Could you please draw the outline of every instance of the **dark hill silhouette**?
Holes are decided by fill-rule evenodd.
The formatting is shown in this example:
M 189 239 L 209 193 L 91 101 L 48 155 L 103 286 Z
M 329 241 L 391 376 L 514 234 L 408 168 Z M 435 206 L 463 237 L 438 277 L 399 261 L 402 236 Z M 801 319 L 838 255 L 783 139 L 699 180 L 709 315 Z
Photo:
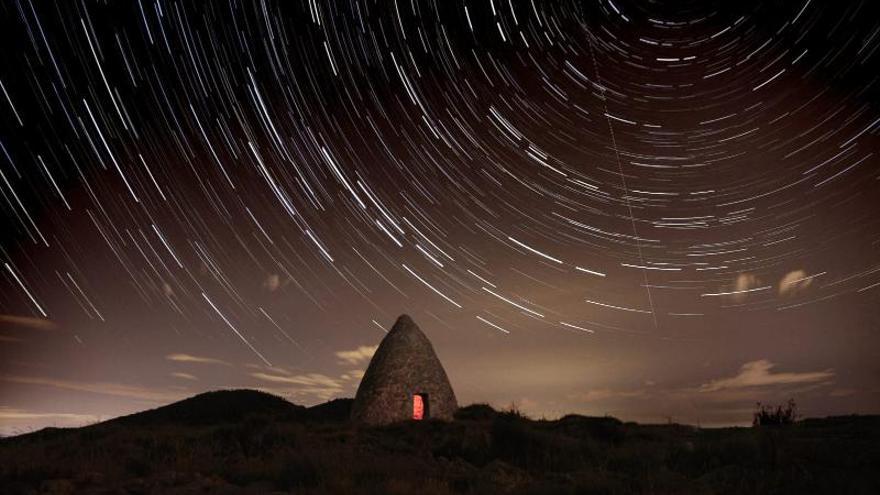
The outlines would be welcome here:
M 305 416 L 309 421 L 324 422 L 344 422 L 348 421 L 351 415 L 351 410 L 353 402 L 353 398 L 340 398 L 308 408 Z
M 459 408 L 453 421 L 408 421 L 366 428 L 348 420 L 353 399 L 338 399 L 306 409 L 273 395 L 248 390 L 209 392 L 163 407 L 81 428 L 51 429 L 0 440 L 0 493 L 259 493 L 290 492 L 301 494 L 415 493 L 444 494 L 515 493 L 767 493 L 878 493 L 880 482 L 880 416 L 848 416 L 805 420 L 779 427 L 703 429 L 684 425 L 640 425 L 611 418 L 569 415 L 557 420 L 533 420 L 515 411 L 497 411 L 484 403 Z
M 169 405 L 114 419 L 108 422 L 127 426 L 163 423 L 177 423 L 187 425 L 198 425 L 228 423 L 241 421 L 248 417 L 259 416 L 268 416 L 281 419 L 301 419 L 306 417 L 307 411 L 305 407 L 293 404 L 278 396 L 255 390 L 242 389 L 238 390 L 222 390 L 203 393 Z
M 110 420 L 107 422 L 128 425 L 143 425 L 163 423 L 193 425 L 207 425 L 238 422 L 250 419 L 269 419 L 278 421 L 329 422 L 346 422 L 350 417 L 353 398 L 339 398 L 310 407 L 306 407 L 294 404 L 278 396 L 256 390 L 240 389 L 206 392 L 187 399 L 154 409 Z

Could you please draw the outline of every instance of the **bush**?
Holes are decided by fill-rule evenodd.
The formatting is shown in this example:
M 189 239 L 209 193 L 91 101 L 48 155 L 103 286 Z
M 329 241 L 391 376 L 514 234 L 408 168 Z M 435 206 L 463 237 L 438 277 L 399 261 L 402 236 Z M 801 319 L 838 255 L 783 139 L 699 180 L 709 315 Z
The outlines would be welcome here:
M 796 405 L 794 400 L 790 399 L 785 406 L 779 405 L 775 407 L 771 405 L 764 405 L 759 402 L 756 405 L 756 410 L 753 416 L 753 426 L 757 427 L 762 426 L 779 426 L 792 424 L 796 421 L 797 417 Z
M 493 419 L 498 413 L 489 405 L 480 403 L 481 404 L 474 404 L 460 408 L 455 412 L 454 417 L 457 420 L 461 420 L 484 421 Z
M 583 464 L 589 453 L 589 445 L 583 445 L 576 439 L 550 431 L 545 431 L 537 424 L 521 418 L 517 413 L 506 412 L 498 415 L 493 421 L 490 428 L 491 441 L 490 452 L 493 457 L 524 469 L 539 472 L 565 472 L 575 470 Z

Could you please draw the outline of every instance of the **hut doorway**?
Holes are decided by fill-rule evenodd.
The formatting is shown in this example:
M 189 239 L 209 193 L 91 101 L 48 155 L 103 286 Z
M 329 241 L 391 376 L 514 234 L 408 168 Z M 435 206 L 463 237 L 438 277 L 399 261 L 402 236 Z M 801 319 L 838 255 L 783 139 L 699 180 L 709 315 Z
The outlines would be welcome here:
M 415 420 L 421 420 L 429 418 L 429 401 L 428 394 L 424 393 L 418 393 L 413 395 L 413 413 L 412 418 Z

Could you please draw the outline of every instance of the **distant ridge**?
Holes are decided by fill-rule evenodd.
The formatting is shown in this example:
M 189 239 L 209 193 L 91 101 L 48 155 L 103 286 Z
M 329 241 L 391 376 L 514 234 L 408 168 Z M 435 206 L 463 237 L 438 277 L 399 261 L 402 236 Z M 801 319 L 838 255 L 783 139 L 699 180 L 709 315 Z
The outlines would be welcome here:
M 259 415 L 293 419 L 304 418 L 307 414 L 307 408 L 292 403 L 280 397 L 261 391 L 246 389 L 208 391 L 165 406 L 114 419 L 107 422 L 127 425 L 157 423 L 176 423 L 190 425 L 198 425 L 240 421 L 249 416 Z
M 281 397 L 261 391 L 249 389 L 231 389 L 205 392 L 170 404 L 93 424 L 80 427 L 48 427 L 32 432 L 5 438 L 0 440 L 14 440 L 29 437 L 41 437 L 62 435 L 80 430 L 119 427 L 132 427 L 136 428 L 158 426 L 208 427 L 217 425 L 241 423 L 250 418 L 261 418 L 265 420 L 290 423 L 314 422 L 329 423 L 348 423 L 353 398 L 339 398 L 309 407 L 294 404 Z

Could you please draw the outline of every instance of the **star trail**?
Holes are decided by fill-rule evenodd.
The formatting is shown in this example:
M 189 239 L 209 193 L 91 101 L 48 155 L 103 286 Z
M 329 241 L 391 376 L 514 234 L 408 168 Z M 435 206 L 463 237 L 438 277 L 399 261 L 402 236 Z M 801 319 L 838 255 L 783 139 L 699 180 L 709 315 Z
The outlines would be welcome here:
M 10 0 L 1 5 L 4 46 L 0 76 L 2 225 L 0 299 L 0 425 L 6 433 L 56 418 L 113 416 L 205 390 L 235 386 L 265 389 L 305 404 L 353 394 L 370 354 L 347 354 L 376 344 L 400 312 L 412 314 L 437 346 L 462 402 L 520 403 L 533 414 L 613 413 L 622 417 L 736 423 L 756 399 L 794 396 L 814 414 L 880 410 L 880 144 L 878 6 L 869 1 L 623 1 L 279 1 L 189 2 L 146 0 L 123 2 Z M 744 383 L 735 376 L 761 360 L 764 377 L 744 386 L 706 387 L 712 383 Z

